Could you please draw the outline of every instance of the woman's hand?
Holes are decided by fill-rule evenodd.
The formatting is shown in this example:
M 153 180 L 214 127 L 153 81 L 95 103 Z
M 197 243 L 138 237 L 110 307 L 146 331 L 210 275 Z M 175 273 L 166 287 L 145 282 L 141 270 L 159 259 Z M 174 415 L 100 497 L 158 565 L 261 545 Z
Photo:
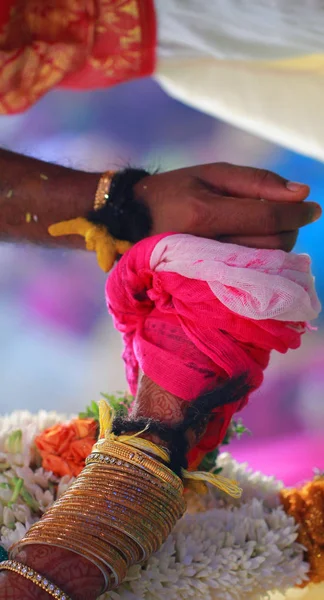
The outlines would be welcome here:
M 45 545 L 30 545 L 22 549 L 14 559 L 27 565 L 50 580 L 59 587 L 74 600 L 95 600 L 99 595 L 103 585 L 102 573 L 94 565 L 84 558 L 67 550 Z M 0 575 L 0 600 L 49 600 L 49 594 L 43 590 L 33 583 L 15 572 L 3 571 Z

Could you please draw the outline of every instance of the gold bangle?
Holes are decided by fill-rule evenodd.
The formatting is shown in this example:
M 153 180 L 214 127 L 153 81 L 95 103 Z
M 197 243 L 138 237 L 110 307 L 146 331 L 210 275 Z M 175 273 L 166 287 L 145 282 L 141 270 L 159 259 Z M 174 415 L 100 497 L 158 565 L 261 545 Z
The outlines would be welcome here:
M 112 171 L 105 171 L 101 176 L 99 180 L 95 196 L 94 207 L 94 211 L 98 210 L 104 206 L 109 198 L 109 190 L 111 183 L 112 178 L 116 172 Z
M 151 546 L 151 543 L 147 536 L 141 531 L 137 530 L 133 523 L 132 523 L 129 531 L 122 527 L 122 523 L 120 523 L 120 519 L 116 519 L 117 523 L 111 521 L 102 516 L 102 510 L 94 513 L 96 515 L 102 518 L 102 521 L 105 526 L 107 520 L 109 527 L 120 535 L 121 534 L 125 536 L 128 540 L 132 540 L 136 545 L 140 552 L 138 560 L 135 562 L 141 562 L 147 558 L 152 554 L 153 550 Z M 75 507 L 85 511 L 83 503 L 80 505 L 78 502 L 75 502 Z
M 131 538 L 138 546 L 142 554 L 139 559 L 142 561 L 155 551 L 157 544 L 156 540 L 153 537 L 152 533 L 138 528 L 131 520 L 126 520 L 121 518 L 120 514 L 113 513 L 109 514 L 110 522 L 110 526 L 117 531 L 121 531 L 125 535 Z M 42 534 L 47 531 L 48 520 L 46 523 L 43 516 L 41 521 L 41 525 L 35 524 L 30 528 L 26 537 L 31 537 L 37 532 Z M 83 510 L 84 504 L 77 503 L 76 506 Z M 102 510 L 95 513 L 101 517 L 102 517 Z
M 177 491 L 183 493 L 184 488 L 181 479 L 172 472 L 169 468 L 137 449 L 128 447 L 124 444 L 116 442 L 112 442 L 107 440 L 99 440 L 95 445 L 91 453 L 86 460 L 86 466 L 92 462 L 100 462 L 114 464 L 118 466 L 129 464 L 146 471 L 164 482 L 171 484 Z
M 116 547 L 116 541 L 122 540 L 122 544 L 126 544 L 133 556 L 134 563 L 141 562 L 143 559 L 143 555 L 147 554 L 149 545 L 147 537 L 142 531 L 138 531 L 136 527 L 129 527 L 129 531 L 122 528 L 122 523 L 118 524 L 114 523 L 112 524 L 109 518 L 101 517 L 102 515 L 99 507 L 97 510 L 89 509 L 87 510 L 83 509 L 83 514 L 76 520 L 84 525 L 85 521 L 88 523 L 91 516 L 96 517 L 100 519 L 100 523 L 105 529 L 105 537 L 107 540 L 112 539 L 112 545 Z M 65 508 L 63 514 L 69 518 L 73 517 L 73 511 L 69 508 Z M 77 503 L 77 509 L 79 506 Z
M 177 520 L 178 515 L 174 514 L 173 508 L 168 506 L 163 507 L 156 505 L 148 504 L 145 498 L 140 499 L 140 497 L 135 498 L 133 502 L 125 499 L 119 494 L 120 503 L 115 503 L 114 499 L 107 495 L 104 501 L 96 496 L 96 488 L 93 488 L 92 495 L 94 495 L 94 501 L 91 506 L 101 507 L 103 517 L 108 507 L 109 513 L 113 511 L 130 517 L 134 526 L 143 515 L 149 522 L 153 524 L 153 529 L 157 524 L 165 535 L 169 535 Z M 78 500 L 81 505 L 83 503 L 86 509 L 88 505 L 87 496 L 82 490 L 78 490 L 77 494 L 69 496 L 66 502 L 60 504 L 60 510 L 64 510 L 68 505 L 73 511 L 73 503 Z M 110 503 L 107 508 L 107 501 Z M 119 508 L 121 505 L 122 509 Z
M 140 515 L 138 516 L 142 518 L 139 524 L 141 528 L 140 531 L 143 529 L 146 537 L 148 537 L 154 545 L 151 551 L 156 551 L 159 545 L 162 545 L 163 541 L 163 537 L 161 532 L 156 528 L 156 524 L 150 522 L 145 518 Z M 108 516 L 113 520 L 115 520 L 123 525 L 129 525 L 130 529 L 133 528 L 135 532 L 136 520 L 130 516 L 128 511 L 121 511 L 120 507 L 113 507 L 107 510 L 107 506 L 103 503 L 102 510 L 106 512 L 104 513 Z M 58 515 L 54 515 L 54 516 L 46 514 L 42 520 L 43 527 L 45 528 L 49 518 L 58 519 Z
M 77 518 L 75 516 L 71 511 L 65 511 L 60 513 L 60 519 L 56 516 L 53 520 L 48 520 L 44 526 L 38 530 L 40 532 L 49 530 L 53 528 L 53 525 L 59 527 L 73 523 L 74 526 L 77 525 L 83 529 L 87 526 L 87 533 L 102 543 L 112 547 L 113 551 L 121 553 L 130 567 L 131 562 L 136 562 L 140 560 L 140 548 L 127 534 L 119 532 L 118 537 L 116 534 L 116 530 L 109 526 L 105 527 L 104 531 L 97 523 L 90 523 L 87 514 L 81 516 Z M 102 520 L 100 520 L 100 524 L 102 524 Z
M 135 511 L 129 502 L 124 502 L 120 504 L 114 503 L 112 507 L 110 504 L 107 511 L 107 500 L 104 502 L 96 506 L 101 506 L 102 516 L 110 514 L 113 515 L 116 513 L 119 515 L 123 514 L 126 519 L 130 519 L 133 526 L 134 526 L 145 518 L 145 528 L 149 528 L 150 531 L 155 531 L 157 525 L 161 531 L 161 536 L 159 533 L 159 537 L 163 537 L 168 536 L 171 530 L 174 526 L 176 522 L 176 519 L 172 519 L 167 517 L 166 513 L 156 512 L 145 507 L 137 506 Z M 76 500 L 76 497 L 71 497 L 68 502 L 60 505 L 60 511 L 64 510 L 68 507 L 73 510 L 73 504 Z M 82 494 L 78 496 L 79 502 L 85 498 Z M 84 506 L 88 503 L 84 502 Z
M 121 477 L 137 487 L 140 485 L 138 484 L 144 485 L 144 490 L 150 489 L 149 497 L 151 497 L 152 491 L 154 491 L 154 495 L 158 495 L 163 498 L 167 495 L 171 499 L 179 501 L 179 492 L 169 483 L 160 481 L 157 486 L 156 476 L 140 468 L 135 469 L 131 469 L 129 465 L 123 464 L 118 466 L 118 471 L 116 468 L 116 464 L 111 464 L 107 461 L 95 459 L 93 462 L 89 462 L 86 472 L 82 471 L 78 477 L 78 480 L 82 479 L 87 481 L 90 480 L 90 472 L 91 474 L 91 481 L 94 476 L 102 476 L 104 471 L 107 473 L 107 479 L 114 480 L 118 477 Z
M 18 574 L 30 581 L 43 590 L 51 596 L 57 600 L 71 600 L 71 598 L 66 594 L 58 587 L 51 582 L 48 578 L 43 576 L 37 572 L 33 569 L 24 564 L 14 560 L 8 560 L 0 563 L 0 570 L 7 570 Z
M 127 534 L 120 530 L 111 526 L 109 521 L 106 523 L 104 519 L 100 519 L 100 523 L 105 529 L 105 541 L 121 552 L 130 563 L 136 563 L 141 561 L 141 548 L 135 540 Z M 85 510 L 84 508 L 82 514 L 78 514 L 76 521 L 80 526 L 89 525 L 89 517 L 97 515 L 100 517 L 101 515 L 90 510 Z M 75 520 L 75 511 L 68 508 L 60 511 L 61 515 L 69 519 L 74 518 Z M 116 535 L 116 531 L 118 531 L 118 536 Z
M 120 489 L 119 486 L 118 493 L 118 498 L 116 502 L 118 505 L 121 501 L 123 505 L 128 506 L 138 514 L 138 506 L 133 503 L 137 500 L 141 500 L 138 503 L 142 511 L 143 509 L 147 515 L 155 520 L 159 517 L 163 517 L 172 526 L 174 525 L 174 521 L 177 517 L 177 512 L 173 505 L 160 497 L 155 498 L 152 492 L 152 498 L 143 490 L 139 491 Z M 82 491 L 85 493 L 89 490 L 91 493 L 96 492 L 100 489 L 101 494 L 104 494 L 105 502 L 109 499 L 110 500 L 115 501 L 116 497 L 113 491 L 115 488 L 112 483 L 103 482 L 94 478 L 90 485 L 88 484 L 85 490 L 82 485 L 83 482 L 78 481 L 68 497 L 72 499 L 73 503 L 74 490 L 78 492 Z
M 86 459 L 86 464 L 92 461 L 96 461 L 114 464 L 117 466 L 128 463 L 153 475 L 164 482 L 171 484 L 178 492 L 183 491 L 183 484 L 180 478 L 173 473 L 168 467 L 137 448 L 127 447 L 127 445 L 116 441 L 103 440 L 99 440 L 95 445 L 90 456 Z
M 179 511 L 178 505 L 182 505 L 183 501 L 182 496 L 176 493 L 172 487 L 166 484 L 162 487 L 157 485 L 150 479 L 142 479 L 136 476 L 130 477 L 130 472 L 120 468 L 119 472 L 109 469 L 105 466 L 99 464 L 95 466 L 92 462 L 90 470 L 79 475 L 77 480 L 69 489 L 69 491 L 82 488 L 86 490 L 90 490 L 97 485 L 97 491 L 105 489 L 107 493 L 110 488 L 112 491 L 118 489 L 118 492 L 132 496 L 141 494 L 141 498 L 147 498 L 148 502 L 158 506 L 161 502 L 168 507 L 173 505 L 177 506 L 176 515 Z M 97 470 L 92 469 L 96 466 Z
M 93 537 L 84 535 L 80 536 L 75 535 L 73 528 L 69 528 L 65 524 L 65 536 L 61 529 L 59 532 L 55 523 L 51 526 L 47 526 L 46 531 L 38 530 L 34 527 L 32 533 L 28 539 L 41 543 L 44 538 L 53 545 L 59 545 L 73 552 L 75 551 L 82 556 L 87 557 L 84 551 L 85 543 L 89 542 L 86 547 L 91 547 L 91 551 L 87 550 L 88 553 L 93 554 L 94 557 L 103 564 L 108 572 L 110 579 L 114 581 L 114 587 L 118 586 L 126 575 L 127 571 L 127 564 L 125 559 L 117 551 L 110 547 L 106 547 L 102 548 L 102 545 L 96 542 Z
M 142 525 L 150 531 L 155 531 L 156 523 L 162 520 L 161 516 L 157 514 L 156 517 L 151 512 L 151 519 L 145 511 L 141 511 L 140 505 L 135 512 L 131 502 L 117 502 L 115 498 L 111 499 L 104 498 L 93 490 L 92 495 L 100 501 L 101 499 L 101 505 L 106 514 L 113 515 L 116 513 L 120 518 L 124 517 L 136 525 L 137 520 L 145 516 L 146 520 Z M 89 501 L 89 496 L 82 490 L 78 490 L 76 494 L 69 497 L 73 505 L 76 495 L 79 500 L 84 501 L 85 507 Z M 48 512 L 44 515 L 44 519 L 53 514 Z M 60 503 L 60 508 L 64 507 L 65 503 Z
M 29 545 L 42 545 L 49 546 L 71 551 L 72 553 L 76 554 L 82 558 L 85 558 L 97 568 L 102 574 L 104 583 L 100 593 L 101 596 L 110 586 L 110 582 L 113 578 L 111 573 L 101 562 L 91 551 L 84 551 L 82 548 L 82 552 L 78 551 L 74 548 L 71 548 L 68 543 L 60 544 L 57 539 L 53 540 L 54 539 L 48 540 L 45 536 L 40 539 L 36 539 L 24 537 L 10 548 L 10 555 L 14 557 L 19 553 L 22 548 Z M 114 579 L 113 584 L 114 586 Z

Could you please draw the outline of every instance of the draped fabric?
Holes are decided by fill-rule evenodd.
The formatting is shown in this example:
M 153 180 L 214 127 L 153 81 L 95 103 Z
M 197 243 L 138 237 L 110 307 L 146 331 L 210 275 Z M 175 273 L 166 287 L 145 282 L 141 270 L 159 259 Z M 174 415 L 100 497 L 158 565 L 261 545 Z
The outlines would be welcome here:
M 62 86 L 79 89 L 107 87 L 142 76 L 150 75 L 154 71 L 156 36 L 156 30 L 153 0 L 70 0 L 0 0 L 0 113 L 10 114 L 25 110 L 53 87 Z
M 131 391 L 136 395 L 139 369 L 157 384 L 182 400 L 189 401 L 230 377 L 244 373 L 248 374 L 252 389 L 259 388 L 272 349 L 284 353 L 290 348 L 299 348 L 301 334 L 305 332 L 307 320 L 317 316 L 320 308 L 310 270 L 310 259 L 304 255 L 289 255 L 281 251 L 259 250 L 240 247 L 180 234 L 157 236 L 141 241 L 123 256 L 109 277 L 106 289 L 107 303 L 116 327 L 123 334 L 126 373 Z M 191 460 L 212 450 L 222 441 L 234 413 L 243 408 L 249 398 L 244 399 L 216 410 L 202 440 L 191 455 Z

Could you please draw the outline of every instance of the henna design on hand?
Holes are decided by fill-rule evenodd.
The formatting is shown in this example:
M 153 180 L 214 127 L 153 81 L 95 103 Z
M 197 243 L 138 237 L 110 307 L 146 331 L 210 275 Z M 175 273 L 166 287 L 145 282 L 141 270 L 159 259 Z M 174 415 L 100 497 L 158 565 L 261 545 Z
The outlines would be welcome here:
M 96 600 L 103 586 L 103 577 L 97 567 L 82 557 L 67 550 L 39 544 L 26 547 L 19 552 L 15 558 L 45 576 L 75 600 Z M 48 600 L 48 594 L 20 575 L 12 572 L 2 572 L 0 576 L 0 600 L 44 600 Z
M 174 424 L 182 421 L 185 402 L 180 398 L 166 391 L 155 383 L 144 374 L 142 375 L 139 385 L 139 390 L 134 405 L 132 415 L 133 418 L 144 417 L 149 417 L 160 422 L 170 424 Z

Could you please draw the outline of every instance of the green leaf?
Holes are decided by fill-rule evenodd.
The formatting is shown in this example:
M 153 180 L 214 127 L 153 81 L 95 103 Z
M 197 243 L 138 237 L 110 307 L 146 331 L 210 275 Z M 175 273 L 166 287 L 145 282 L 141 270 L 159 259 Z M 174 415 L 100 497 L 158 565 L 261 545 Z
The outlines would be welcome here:
M 201 463 L 199 466 L 199 470 L 207 471 L 211 471 L 215 466 L 219 453 L 219 449 L 217 447 L 215 450 L 207 454 L 206 454 Z
M 218 474 L 222 472 L 222 468 L 220 467 L 216 468 L 213 469 L 213 474 Z
M 123 392 L 117 392 L 116 395 L 101 393 L 101 397 L 105 398 L 115 413 L 122 416 L 126 416 L 128 413 L 128 409 L 130 405 L 133 401 L 133 397 L 122 393 Z M 80 412 L 78 416 L 81 419 L 88 418 L 92 418 L 98 422 L 99 422 L 99 407 L 98 402 L 92 401 L 90 405 L 86 407 L 85 411 Z
M 97 402 L 93 401 L 91 403 L 91 408 L 92 414 L 96 416 L 97 419 L 99 419 L 99 406 Z
M 29 508 L 34 512 L 38 512 L 39 510 L 39 505 L 37 502 L 27 490 L 23 487 L 21 490 L 20 494 L 22 498 Z
M 239 440 L 243 434 L 247 433 L 251 435 L 251 433 L 243 424 L 241 419 L 235 421 L 233 420 L 230 424 L 222 442 L 220 446 L 229 445 L 232 439 L 236 436 Z M 218 447 L 213 451 L 207 454 L 203 459 L 201 463 L 198 468 L 199 470 L 208 471 L 213 470 L 214 473 L 218 473 L 222 471 L 221 467 L 215 469 L 215 465 L 217 464 L 217 459 L 220 452 L 220 448 Z
M 235 435 L 239 440 L 243 434 L 246 433 L 249 435 L 252 435 L 252 433 L 249 429 L 245 427 L 241 419 L 237 420 L 239 421 L 233 421 L 232 423 L 232 427 Z
M 24 482 L 22 478 L 13 477 L 12 480 L 13 486 L 13 491 L 12 495 L 8 504 L 9 507 L 13 505 L 17 500 L 20 494 L 24 484 Z
M 21 453 L 22 449 L 22 430 L 19 429 L 12 432 L 8 437 L 5 444 L 5 450 L 9 453 L 15 454 L 17 453 Z

